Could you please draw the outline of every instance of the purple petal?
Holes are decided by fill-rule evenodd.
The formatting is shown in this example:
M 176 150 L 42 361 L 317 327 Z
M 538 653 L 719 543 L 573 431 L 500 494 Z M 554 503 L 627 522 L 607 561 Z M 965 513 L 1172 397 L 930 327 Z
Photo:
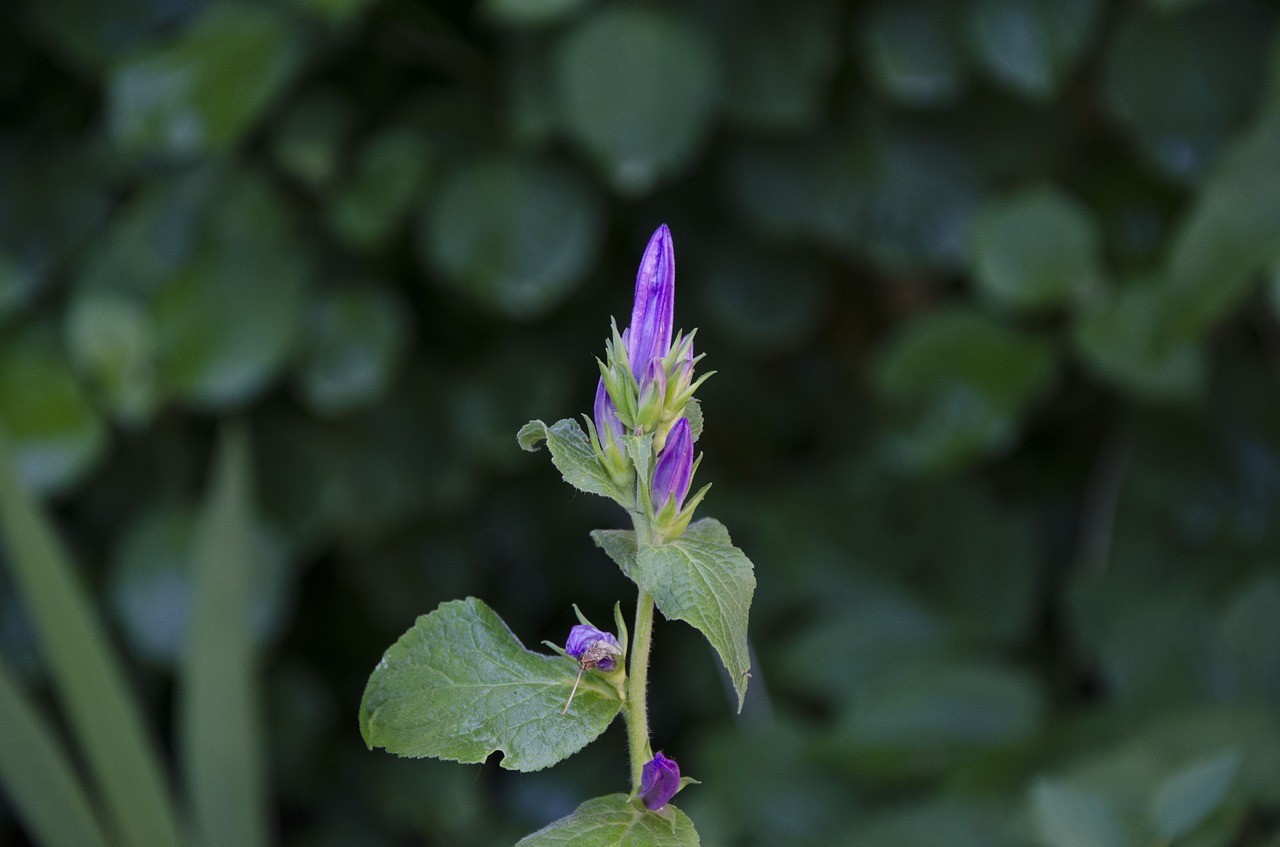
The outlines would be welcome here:
M 670 498 L 674 497 L 677 510 L 681 507 L 690 486 L 693 466 L 693 444 L 688 419 L 681 416 L 671 428 L 664 447 L 656 462 L 651 490 L 654 511 L 662 509 Z
M 627 348 L 633 375 L 640 381 L 652 358 L 666 356 L 672 339 L 675 273 L 673 244 L 668 229 L 664 223 L 653 234 L 646 248 L 638 271 Z
M 580 661 L 593 647 L 602 642 L 614 648 L 620 648 L 614 635 L 584 624 L 580 624 L 572 628 L 565 646 L 565 652 L 571 657 Z M 616 659 L 611 655 L 607 654 L 595 661 L 594 666 L 605 671 L 612 671 L 616 666 Z
M 650 810 L 660 809 L 679 791 L 681 777 L 678 764 L 658 751 L 650 761 L 643 766 L 640 791 L 640 797 L 646 808 Z
M 625 433 L 625 429 L 618 416 L 616 407 L 608 393 L 601 377 L 598 383 L 594 404 L 594 421 L 602 448 L 607 448 Z

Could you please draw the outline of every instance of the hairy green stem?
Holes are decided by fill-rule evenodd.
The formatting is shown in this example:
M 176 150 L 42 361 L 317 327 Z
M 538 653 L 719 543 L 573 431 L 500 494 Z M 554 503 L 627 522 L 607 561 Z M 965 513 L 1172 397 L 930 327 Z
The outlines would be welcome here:
M 650 757 L 650 745 L 647 710 L 647 676 L 652 637 L 654 602 L 652 596 L 641 587 L 638 594 L 635 620 L 631 638 L 626 698 L 624 712 L 627 724 L 633 796 L 639 793 L 643 767 Z M 646 517 L 633 512 L 632 517 L 637 545 L 653 543 L 652 530 Z

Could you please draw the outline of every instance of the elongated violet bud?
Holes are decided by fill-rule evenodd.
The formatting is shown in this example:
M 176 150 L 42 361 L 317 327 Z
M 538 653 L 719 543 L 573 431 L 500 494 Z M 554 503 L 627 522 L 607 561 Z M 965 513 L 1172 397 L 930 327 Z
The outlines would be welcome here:
M 632 316 L 627 335 L 627 349 L 630 366 L 637 381 L 642 380 L 651 359 L 665 357 L 670 347 L 673 329 L 674 290 L 675 276 L 673 243 L 667 226 L 663 223 L 654 233 L 648 243 L 637 274 Z
M 674 498 L 676 511 L 681 508 L 690 486 L 693 468 L 693 442 L 688 419 L 682 416 L 673 425 L 655 465 L 651 490 L 651 501 L 655 512 L 662 510 L 670 499 Z
M 681 780 L 679 767 L 676 761 L 665 756 L 662 752 L 657 752 L 652 759 L 643 766 L 639 796 L 647 809 L 656 810 L 667 804 L 679 790 Z
M 608 450 L 625 434 L 625 429 L 618 415 L 616 407 L 605 386 L 603 378 L 599 380 L 595 397 L 593 415 L 597 433 L 603 449 Z

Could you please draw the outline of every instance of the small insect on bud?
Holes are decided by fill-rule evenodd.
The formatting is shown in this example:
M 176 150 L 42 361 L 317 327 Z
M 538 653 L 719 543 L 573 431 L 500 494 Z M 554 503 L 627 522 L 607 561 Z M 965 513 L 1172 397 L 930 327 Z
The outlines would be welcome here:
M 567 713 L 584 672 L 588 670 L 596 669 L 608 673 L 616 669 L 618 657 L 622 656 L 622 651 L 614 635 L 586 624 L 573 626 L 565 647 L 565 653 L 578 662 L 579 671 L 567 703 L 562 711 L 562 715 Z

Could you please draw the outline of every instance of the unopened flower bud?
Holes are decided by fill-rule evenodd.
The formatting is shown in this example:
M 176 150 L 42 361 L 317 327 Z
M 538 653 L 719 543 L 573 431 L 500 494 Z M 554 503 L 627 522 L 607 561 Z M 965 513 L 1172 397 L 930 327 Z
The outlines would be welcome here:
M 670 348 L 673 328 L 674 288 L 675 277 L 673 244 L 667 227 L 664 223 L 653 234 L 646 248 L 637 274 L 632 316 L 627 333 L 627 352 L 630 365 L 637 382 L 642 381 L 651 360 L 664 358 Z
M 578 661 L 581 668 L 585 670 L 595 668 L 605 672 L 612 672 L 617 666 L 617 657 L 621 655 L 621 649 L 614 635 L 585 624 L 573 626 L 564 650 L 568 655 Z
M 652 811 L 657 810 L 666 805 L 679 790 L 681 781 L 679 766 L 676 761 L 665 756 L 662 752 L 657 752 L 652 759 L 643 766 L 639 796 L 646 808 Z
M 674 498 L 674 510 L 678 511 L 682 506 L 690 486 L 694 462 L 692 437 L 688 418 L 681 417 L 673 425 L 663 448 L 656 461 L 651 489 L 651 503 L 655 512 L 661 511 Z
M 615 405 L 608 393 L 602 377 L 598 383 L 594 404 L 594 421 L 601 446 L 606 452 L 615 447 L 615 443 L 625 434 L 625 429 L 620 419 Z

